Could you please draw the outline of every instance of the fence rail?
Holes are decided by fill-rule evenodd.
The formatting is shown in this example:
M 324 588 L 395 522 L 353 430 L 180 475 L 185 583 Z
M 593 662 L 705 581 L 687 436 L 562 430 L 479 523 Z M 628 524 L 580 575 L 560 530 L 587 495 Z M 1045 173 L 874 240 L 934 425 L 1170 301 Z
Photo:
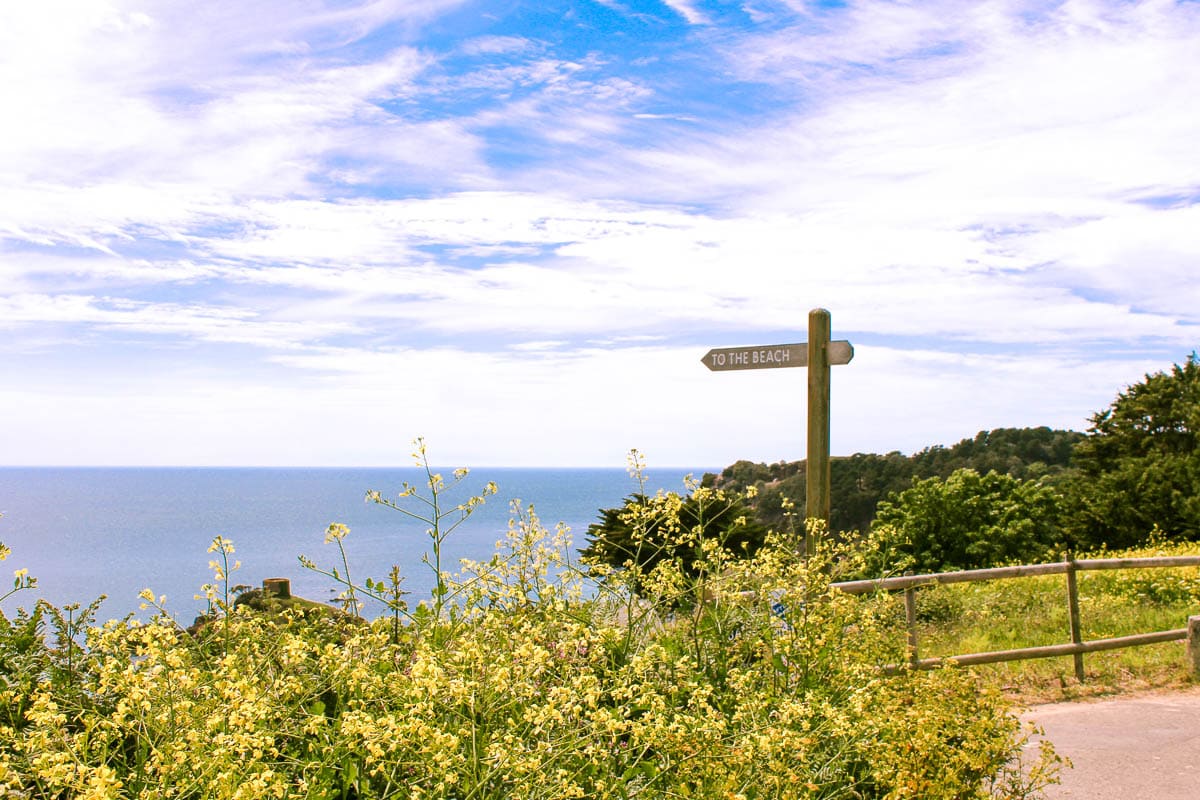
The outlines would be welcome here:
M 949 661 L 961 666 L 1071 655 L 1074 659 L 1075 674 L 1080 683 L 1085 680 L 1083 654 L 1087 653 L 1187 639 L 1189 659 L 1194 673 L 1200 678 L 1200 616 L 1190 617 L 1186 628 L 1084 642 L 1081 636 L 1081 621 L 1076 573 L 1082 571 L 1200 566 L 1200 556 L 1097 559 L 1073 559 L 1068 556 L 1064 561 L 1054 563 L 902 576 L 883 579 L 839 582 L 831 585 L 852 595 L 879 591 L 904 590 L 909 652 L 907 665 L 890 665 L 884 670 L 895 673 L 904 669 L 932 669 Z M 1066 574 L 1071 643 L 934 658 L 920 659 L 916 615 L 915 590 L 923 586 L 983 581 L 1055 574 Z

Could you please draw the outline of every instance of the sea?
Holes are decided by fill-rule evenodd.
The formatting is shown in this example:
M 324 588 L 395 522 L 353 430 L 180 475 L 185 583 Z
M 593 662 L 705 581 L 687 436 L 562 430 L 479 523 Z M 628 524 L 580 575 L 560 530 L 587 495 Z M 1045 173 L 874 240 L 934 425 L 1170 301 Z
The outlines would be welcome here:
M 200 587 L 214 580 L 209 546 L 218 535 L 234 543 L 230 560 L 241 562 L 230 578 L 232 584 L 256 587 L 266 578 L 288 577 L 294 595 L 329 603 L 341 589 L 330 579 L 301 566 L 301 554 L 323 568 L 342 567 L 337 547 L 324 541 L 328 525 L 337 522 L 351 529 L 344 541 L 352 579 L 384 579 L 394 565 L 399 566 L 410 605 L 430 596 L 435 580 L 423 556 L 432 557 L 427 524 L 365 499 L 371 489 L 421 515 L 429 512 L 418 498 L 398 498 L 404 482 L 424 488 L 426 473 L 416 468 L 216 468 L 1 467 L 0 476 L 0 539 L 13 553 L 0 568 L 0 596 L 12 587 L 6 575 L 23 568 L 39 582 L 36 589 L 18 592 L 0 604 L 8 616 L 43 599 L 57 606 L 77 603 L 83 608 L 103 594 L 95 622 L 131 615 L 146 620 L 154 610 L 142 610 L 139 592 L 149 588 L 184 626 L 207 608 Z M 445 540 L 442 569 L 455 572 L 460 558 L 485 560 L 507 531 L 514 503 L 526 513 L 530 506 L 548 530 L 561 523 L 570 528 L 575 550 L 586 545 L 587 527 L 598 520 L 602 509 L 617 507 L 643 486 L 623 469 L 477 468 L 442 496 L 442 509 L 452 508 L 494 481 L 499 489 Z M 644 489 L 686 492 L 685 480 L 714 468 L 647 470 Z M 451 483 L 453 469 L 438 470 Z

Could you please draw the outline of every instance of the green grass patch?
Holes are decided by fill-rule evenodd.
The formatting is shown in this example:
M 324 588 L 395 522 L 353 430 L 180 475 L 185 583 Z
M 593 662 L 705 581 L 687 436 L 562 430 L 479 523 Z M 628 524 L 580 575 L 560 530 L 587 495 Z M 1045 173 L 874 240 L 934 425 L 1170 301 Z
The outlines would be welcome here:
M 1066 576 L 1053 575 L 921 588 L 916 595 L 920 657 L 927 658 L 1070 643 L 1071 639 Z M 1076 681 L 1073 656 L 1054 657 L 971 667 L 984 681 L 1023 702 L 1043 702 L 1100 694 L 1189 685 L 1194 682 L 1187 663 L 1185 642 L 1177 641 L 1084 655 L 1085 681 Z M 1184 628 L 1190 615 L 1200 614 L 1200 568 L 1153 568 L 1077 573 L 1082 639 L 1087 641 Z M 1155 544 L 1143 548 L 1088 554 L 1088 558 L 1200 555 L 1200 544 Z M 903 635 L 903 605 L 899 596 L 894 598 L 898 638 Z

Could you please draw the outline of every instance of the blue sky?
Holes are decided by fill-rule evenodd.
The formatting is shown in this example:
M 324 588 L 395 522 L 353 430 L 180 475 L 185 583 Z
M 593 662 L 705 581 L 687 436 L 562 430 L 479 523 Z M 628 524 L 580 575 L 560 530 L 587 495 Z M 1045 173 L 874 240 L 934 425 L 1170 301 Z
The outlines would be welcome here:
M 804 341 L 809 309 L 829 308 L 835 336 L 855 343 L 855 361 L 833 371 L 833 452 L 915 450 L 997 427 L 1045 424 L 1080 429 L 1124 387 L 1200 348 L 1200 2 L 803 2 L 799 0 L 297 1 L 45 0 L 0 9 L 0 464 L 379 465 L 406 462 L 411 439 L 424 435 L 436 460 L 463 465 L 621 465 L 635 447 L 654 465 L 706 467 L 804 457 L 804 370 L 709 373 L 699 359 L 711 347 Z

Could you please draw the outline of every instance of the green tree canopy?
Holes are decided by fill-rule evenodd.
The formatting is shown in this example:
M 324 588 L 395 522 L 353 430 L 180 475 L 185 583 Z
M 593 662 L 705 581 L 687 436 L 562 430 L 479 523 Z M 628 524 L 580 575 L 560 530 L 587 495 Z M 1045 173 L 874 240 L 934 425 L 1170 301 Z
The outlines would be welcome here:
M 1060 510 L 1057 492 L 1047 486 L 994 471 L 982 475 L 973 469 L 959 469 L 944 479 L 936 477 L 915 481 L 911 487 L 880 503 L 874 529 L 882 538 L 886 548 L 912 561 L 909 566 L 919 572 L 929 572 L 990 567 L 1014 561 L 1035 562 L 1054 556 L 1060 541 Z
M 1071 485 L 1072 505 L 1070 532 L 1082 545 L 1128 547 L 1144 541 L 1156 526 L 1170 539 L 1200 540 L 1200 365 L 1194 352 L 1183 365 L 1173 365 L 1171 370 L 1146 375 L 1144 380 L 1119 393 L 1109 408 L 1092 415 L 1087 437 L 1075 448 L 1074 463 L 1080 473 Z
M 1069 465 L 1073 448 L 1085 435 L 1076 431 L 1056 430 L 1044 426 L 1032 428 L 1004 428 L 982 431 L 949 447 L 932 446 L 908 456 L 896 451 L 885 454 L 858 454 L 831 459 L 832 494 L 830 528 L 831 532 L 868 531 L 875 516 L 877 503 L 889 495 L 909 488 L 915 478 L 948 477 L 956 470 L 968 468 L 983 474 L 994 471 L 1023 479 L 1040 478 L 1056 482 L 1061 481 Z M 785 524 L 782 501 L 785 497 L 802 509 L 806 498 L 806 465 L 804 461 L 782 462 L 768 465 L 741 460 L 724 469 L 720 475 L 705 474 L 702 485 L 738 491 L 753 487 L 759 491 L 753 505 L 758 521 L 779 531 Z

